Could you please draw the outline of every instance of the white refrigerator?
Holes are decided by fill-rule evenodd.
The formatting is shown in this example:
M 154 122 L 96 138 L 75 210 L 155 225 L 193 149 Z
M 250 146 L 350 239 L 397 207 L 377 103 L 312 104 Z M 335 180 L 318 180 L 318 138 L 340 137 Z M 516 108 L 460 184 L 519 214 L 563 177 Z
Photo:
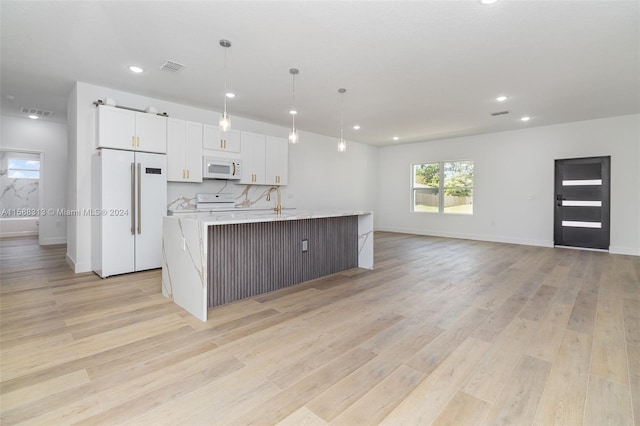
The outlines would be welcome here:
M 99 149 L 93 157 L 92 172 L 92 262 L 94 272 L 103 278 L 113 275 L 162 267 L 162 219 L 167 213 L 167 164 L 166 155 L 110 149 Z

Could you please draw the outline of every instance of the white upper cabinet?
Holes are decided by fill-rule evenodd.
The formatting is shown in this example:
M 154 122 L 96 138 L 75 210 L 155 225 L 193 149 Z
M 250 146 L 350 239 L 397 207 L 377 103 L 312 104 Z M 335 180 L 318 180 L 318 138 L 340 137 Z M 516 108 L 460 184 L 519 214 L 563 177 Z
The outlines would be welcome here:
M 237 130 L 232 129 L 227 132 L 221 132 L 218 125 L 204 124 L 203 137 L 203 148 L 213 150 L 236 154 L 241 153 L 241 132 Z
M 160 153 L 166 153 L 167 147 L 167 117 L 134 111 L 102 105 L 98 109 L 98 135 L 97 139 L 98 147 Z
M 242 138 L 242 176 L 240 184 L 271 185 L 286 185 L 288 182 L 288 143 L 286 139 L 247 132 L 241 132 Z
M 168 165 L 167 180 L 178 182 L 202 182 L 202 124 L 173 118 L 169 118 L 167 122 L 167 155 Z
M 240 182 L 242 184 L 266 184 L 265 169 L 265 156 L 266 136 L 248 132 L 241 132 L 242 144 L 242 154 L 241 158 L 242 176 Z
M 288 181 L 288 143 L 287 139 L 268 136 L 266 137 L 265 162 L 265 177 L 267 185 L 287 185 Z

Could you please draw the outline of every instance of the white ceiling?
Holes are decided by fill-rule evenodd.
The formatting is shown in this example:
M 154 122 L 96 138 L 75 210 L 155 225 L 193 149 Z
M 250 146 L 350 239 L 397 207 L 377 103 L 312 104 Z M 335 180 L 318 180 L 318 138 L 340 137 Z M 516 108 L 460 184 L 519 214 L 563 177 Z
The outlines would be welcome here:
M 54 111 L 53 119 L 66 120 L 66 96 L 76 80 L 218 111 L 222 110 L 224 49 L 217 43 L 224 37 L 233 43 L 228 52 L 229 88 L 238 94 L 228 105 L 229 114 L 286 126 L 290 125 L 291 66 L 301 69 L 296 81 L 297 126 L 302 130 L 338 137 L 340 125 L 340 86 L 348 89 L 344 97 L 345 139 L 376 145 L 420 141 L 629 114 L 640 112 L 640 1 L 527 1 L 505 0 L 486 7 L 475 0 L 461 1 L 48 1 L 37 2 L 1 0 L 1 86 L 3 115 L 18 115 L 22 105 Z M 166 59 L 187 65 L 182 71 L 173 74 L 159 69 Z M 127 69 L 132 63 L 142 66 L 146 72 L 136 76 Z M 501 105 L 494 100 L 500 93 L 511 98 Z M 507 109 L 511 114 L 493 117 L 488 113 Z M 519 120 L 524 114 L 532 117 L 527 124 Z M 363 126 L 359 132 L 350 128 L 355 122 Z

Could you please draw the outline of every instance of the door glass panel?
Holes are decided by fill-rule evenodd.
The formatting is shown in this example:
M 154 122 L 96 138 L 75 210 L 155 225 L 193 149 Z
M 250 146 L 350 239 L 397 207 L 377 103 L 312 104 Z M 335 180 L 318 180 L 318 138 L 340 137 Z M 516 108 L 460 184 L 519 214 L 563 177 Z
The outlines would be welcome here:
M 565 206 L 570 206 L 591 207 L 601 207 L 603 202 L 599 201 L 587 201 L 567 200 L 563 200 L 562 205 Z
M 593 179 L 591 180 L 563 180 L 562 183 L 563 186 L 574 186 L 593 185 L 602 185 L 602 180 L 600 179 Z
M 572 221 L 562 221 L 562 226 L 570 227 L 591 228 L 601 228 L 601 223 L 599 222 L 592 222 Z

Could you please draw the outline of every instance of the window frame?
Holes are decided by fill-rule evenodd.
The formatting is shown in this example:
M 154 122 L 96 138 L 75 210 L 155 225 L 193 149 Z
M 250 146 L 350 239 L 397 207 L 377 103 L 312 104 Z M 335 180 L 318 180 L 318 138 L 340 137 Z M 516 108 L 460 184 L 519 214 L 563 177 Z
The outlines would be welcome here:
M 410 189 L 411 193 L 410 198 L 410 213 L 416 213 L 439 214 L 441 215 L 448 214 L 470 216 L 474 216 L 473 201 L 472 203 L 471 213 L 445 211 L 444 200 L 445 202 L 445 191 L 451 189 L 459 189 L 457 190 L 471 189 L 472 194 L 474 193 L 475 179 L 475 164 L 473 160 L 467 159 L 462 160 L 449 160 L 411 163 L 410 168 L 410 180 L 411 178 Z M 416 166 L 425 165 L 430 165 L 435 164 L 438 166 L 439 184 L 437 188 L 438 192 L 438 211 L 420 211 L 415 209 L 416 206 L 415 202 L 417 190 L 426 189 L 417 187 L 416 188 L 415 175 Z M 473 168 L 473 176 L 471 186 L 457 187 L 449 186 L 445 186 L 445 164 L 450 163 L 461 163 L 464 162 L 470 162 Z

